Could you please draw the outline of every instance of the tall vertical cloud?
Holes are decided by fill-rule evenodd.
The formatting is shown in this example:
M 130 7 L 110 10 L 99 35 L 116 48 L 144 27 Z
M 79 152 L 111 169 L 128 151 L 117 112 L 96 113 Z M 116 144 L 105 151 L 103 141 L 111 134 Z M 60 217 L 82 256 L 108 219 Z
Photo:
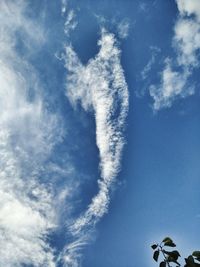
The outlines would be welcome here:
M 177 5 L 179 13 L 178 18 L 175 24 L 174 29 L 173 46 L 176 52 L 176 58 L 174 59 L 167 58 L 165 61 L 165 66 L 161 74 L 161 81 L 159 85 L 152 85 L 150 88 L 150 94 L 154 100 L 154 109 L 157 110 L 163 107 L 170 107 L 175 99 L 178 97 L 184 97 L 190 95 L 194 93 L 194 87 L 190 85 L 188 81 L 192 74 L 193 70 L 199 66 L 200 35 L 200 2 L 197 0 L 193 0 L 189 1 L 185 0 L 176 0 Z
M 75 238 L 75 242 L 66 247 L 65 260 L 67 266 L 77 266 L 76 258 L 80 247 L 87 242 L 88 231 L 92 228 L 107 211 L 108 209 L 110 190 L 120 169 L 120 163 L 122 151 L 124 144 L 124 129 L 128 108 L 128 90 L 120 60 L 120 53 L 115 36 L 102 28 L 101 39 L 97 42 L 100 48 L 98 54 L 84 66 L 71 46 L 67 46 L 65 58 L 67 73 L 67 89 L 66 94 L 73 105 L 80 102 L 85 111 L 93 112 L 95 116 L 96 126 L 96 143 L 99 150 L 100 160 L 100 169 L 101 177 L 98 181 L 99 191 L 93 198 L 87 209 L 74 223 L 71 227 L 71 231 Z

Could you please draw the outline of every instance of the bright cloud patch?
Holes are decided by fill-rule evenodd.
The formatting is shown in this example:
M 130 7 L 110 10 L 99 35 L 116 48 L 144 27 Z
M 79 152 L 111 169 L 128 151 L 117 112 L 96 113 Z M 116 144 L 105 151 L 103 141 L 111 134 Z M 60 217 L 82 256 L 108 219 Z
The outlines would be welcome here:
M 42 32 L 33 21 L 27 19 L 25 15 L 26 5 L 24 1 L 4 1 L 2 0 L 0 4 L 0 28 L 1 32 L 0 43 L 0 106 L 1 110 L 0 115 L 0 176 L 0 266 L 13 267 L 21 266 L 24 264 L 38 266 L 55 266 L 53 251 L 47 241 L 48 234 L 52 232 L 55 228 L 57 223 L 57 216 L 55 210 L 53 196 L 50 185 L 42 183 L 42 172 L 44 172 L 44 162 L 50 155 L 56 141 L 56 137 L 58 124 L 57 117 L 47 111 L 42 103 L 42 99 L 39 92 L 40 86 L 34 70 L 28 62 L 20 57 L 16 49 L 17 39 L 17 33 L 21 32 L 30 50 L 31 43 L 40 45 L 43 41 Z M 29 97 L 31 91 L 33 96 Z
M 98 181 L 99 187 L 99 192 L 92 200 L 85 213 L 80 216 L 70 228 L 76 240 L 72 245 L 66 247 L 66 257 L 65 255 L 66 264 L 73 262 L 72 266 L 76 266 L 76 262 L 75 258 L 80 248 L 87 240 L 88 231 L 85 230 L 96 224 L 101 217 L 107 212 L 109 201 L 110 188 L 113 183 L 120 168 L 120 163 L 121 155 L 124 144 L 124 138 L 123 134 L 125 121 L 127 115 L 128 105 L 128 90 L 120 60 L 120 52 L 117 43 L 113 34 L 106 32 L 103 28 L 101 38 L 98 43 L 100 48 L 99 52 L 94 59 L 89 60 L 88 65 L 83 65 L 71 46 L 67 46 L 65 60 L 68 72 L 67 79 L 67 95 L 74 106 L 78 101 L 86 111 L 94 112 L 96 124 L 96 142 L 99 150 L 100 158 L 100 165 L 101 177 Z
M 176 51 L 177 56 L 175 60 L 170 59 L 166 59 L 165 67 L 161 73 L 161 81 L 160 85 L 154 85 L 150 87 L 150 94 L 154 100 L 154 109 L 157 110 L 163 107 L 170 107 L 175 99 L 179 96 L 184 97 L 193 93 L 194 91 L 192 87 L 188 83 L 188 78 L 191 76 L 193 69 L 199 67 L 199 62 L 198 58 L 200 46 L 200 2 L 197 0 L 193 0 L 189 1 L 185 0 L 177 0 L 177 4 L 179 12 L 179 17 L 175 25 L 174 30 L 173 45 Z M 180 69 L 175 71 L 175 67 Z
M 58 266 L 61 260 L 65 266 L 78 266 L 79 249 L 88 242 L 89 230 L 107 211 L 109 202 L 110 188 L 120 168 L 120 161 L 124 142 L 123 131 L 128 108 L 128 91 L 120 61 L 120 51 L 114 36 L 103 29 L 99 43 L 100 49 L 98 55 L 89 61 L 86 66 L 82 65 L 78 57 L 70 46 L 66 47 L 66 66 L 68 70 L 67 83 L 67 95 L 72 103 L 81 102 L 83 108 L 87 111 L 93 111 L 96 119 L 96 140 L 100 155 L 100 161 L 101 179 L 98 180 L 99 192 L 92 200 L 87 210 L 72 224 L 70 231 L 74 238 L 73 242 L 65 246 L 66 236 L 62 236 L 62 243 L 58 250 L 50 238 L 70 223 L 65 220 L 67 211 L 66 200 L 71 190 L 70 184 L 66 181 L 61 181 L 60 177 L 66 177 L 72 173 L 73 165 L 68 159 L 63 159 L 64 163 L 70 163 L 64 168 L 57 163 L 54 153 L 54 149 L 63 139 L 64 131 L 61 116 L 49 111 L 49 105 L 44 101 L 43 90 L 37 71 L 30 62 L 29 55 L 33 56 L 47 41 L 47 33 L 42 25 L 38 25 L 34 17 L 30 18 L 28 2 L 22 0 L 10 1 L 1 0 L 0 5 L 0 87 L 0 155 L 1 159 L 0 164 L 0 266 L 13 267 L 22 266 L 49 267 Z M 67 11 L 67 1 L 61 1 L 61 18 L 66 17 L 63 29 L 66 35 L 76 27 L 73 11 Z M 56 188 L 55 176 L 59 184 Z M 46 16 L 44 11 L 42 18 Z
M 185 0 L 176 0 L 177 2 L 177 6 L 178 4 L 179 11 L 181 14 L 182 15 L 189 15 L 189 16 L 193 14 L 195 14 L 197 19 L 200 20 L 200 5 L 198 0 L 193 0 L 189 1 Z

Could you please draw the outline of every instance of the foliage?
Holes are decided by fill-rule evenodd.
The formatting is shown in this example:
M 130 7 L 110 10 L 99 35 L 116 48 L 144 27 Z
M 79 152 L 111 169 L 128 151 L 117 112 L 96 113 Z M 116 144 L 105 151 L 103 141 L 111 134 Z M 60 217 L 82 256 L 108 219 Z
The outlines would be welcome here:
M 170 237 L 165 237 L 160 244 L 154 244 L 150 247 L 153 249 L 153 259 L 157 262 L 160 257 L 162 257 L 162 259 L 160 263 L 159 262 L 159 267 L 174 267 L 174 266 L 178 267 L 182 265 L 179 262 L 179 257 L 181 257 L 179 252 L 180 251 L 172 249 L 176 247 L 176 245 Z M 200 267 L 200 251 L 194 251 L 193 253 L 186 258 L 185 259 L 185 263 L 184 267 Z

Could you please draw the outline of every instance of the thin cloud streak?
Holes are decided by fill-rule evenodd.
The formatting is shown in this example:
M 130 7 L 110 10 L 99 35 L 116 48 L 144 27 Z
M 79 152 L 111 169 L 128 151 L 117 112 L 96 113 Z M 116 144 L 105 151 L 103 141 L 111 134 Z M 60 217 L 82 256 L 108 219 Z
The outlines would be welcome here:
M 65 64 L 68 72 L 67 77 L 67 95 L 73 106 L 80 102 L 85 111 L 94 113 L 96 124 L 96 143 L 99 150 L 100 160 L 100 167 L 101 177 L 98 181 L 99 191 L 93 198 L 85 213 L 84 213 L 72 224 L 70 229 L 75 238 L 74 244 L 66 247 L 64 259 L 67 266 L 77 266 L 77 260 L 80 256 L 79 250 L 90 238 L 90 232 L 96 224 L 108 210 L 110 198 L 110 191 L 117 175 L 120 169 L 120 164 L 122 152 L 124 144 L 124 130 L 125 122 L 128 110 L 128 90 L 120 60 L 121 53 L 114 35 L 102 28 L 101 38 L 98 43 L 100 48 L 98 53 L 94 59 L 90 59 L 86 66 L 82 64 L 71 45 L 66 47 Z

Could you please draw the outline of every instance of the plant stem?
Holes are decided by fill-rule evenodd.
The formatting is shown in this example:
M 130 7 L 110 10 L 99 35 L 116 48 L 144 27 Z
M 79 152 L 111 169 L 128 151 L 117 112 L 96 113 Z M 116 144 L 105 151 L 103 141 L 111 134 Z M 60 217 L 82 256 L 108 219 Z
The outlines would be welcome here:
M 162 253 L 165 260 L 165 262 L 166 262 L 168 267 L 172 267 L 169 263 L 166 257 L 161 245 L 159 245 L 160 249 L 160 250 Z

